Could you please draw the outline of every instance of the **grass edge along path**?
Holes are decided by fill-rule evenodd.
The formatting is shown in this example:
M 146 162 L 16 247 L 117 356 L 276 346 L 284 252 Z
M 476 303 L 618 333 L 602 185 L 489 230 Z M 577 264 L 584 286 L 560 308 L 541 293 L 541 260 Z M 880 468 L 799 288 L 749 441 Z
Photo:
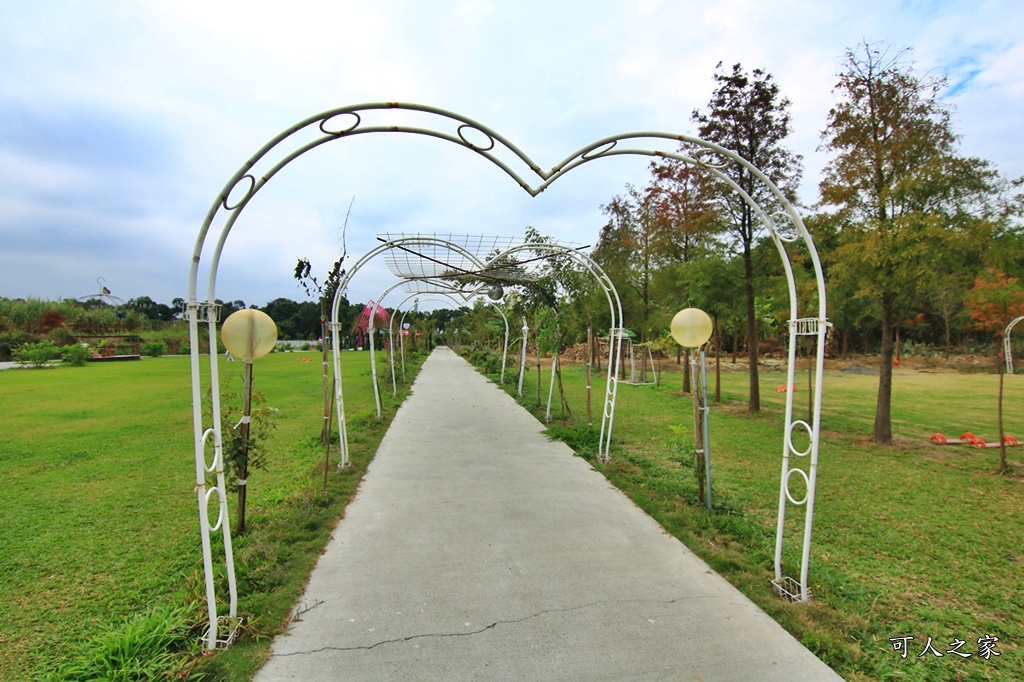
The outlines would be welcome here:
M 667 374 L 661 387 L 620 384 L 611 463 L 596 461 L 596 434 L 584 424 L 584 384 L 579 366 L 562 370 L 575 420 L 561 423 L 556 394 L 549 436 L 563 440 L 663 526 L 847 680 L 1024 680 L 1019 644 L 1024 636 L 1024 579 L 1017 563 L 1024 558 L 1018 537 L 1024 524 L 1021 451 L 1008 455 L 1017 473 L 1005 477 L 996 474 L 997 451 L 935 447 L 926 442 L 931 429 L 951 431 L 963 419 L 991 432 L 990 378 L 975 375 L 897 376 L 896 447 L 876 448 L 863 436 L 870 431 L 871 392 L 878 378 L 828 374 L 809 580 L 814 597 L 809 604 L 788 604 L 771 591 L 781 452 L 783 394 L 762 395 L 763 413 L 753 415 L 745 409 L 746 373 L 724 377 L 723 404 L 712 406 L 711 444 L 715 509 L 709 514 L 698 502 L 692 466 L 692 442 L 671 432 L 670 424 L 692 428 L 691 397 L 678 390 L 679 374 Z M 787 573 L 797 572 L 802 514 L 789 509 L 784 554 Z M 542 404 L 537 407 L 535 367 L 529 369 L 521 403 L 543 422 L 550 374 L 542 371 Z M 497 384 L 496 363 L 473 353 L 465 353 Z M 1000 638 L 986 659 L 977 640 L 990 635 Z M 1009 399 L 1024 405 L 1024 382 L 1019 382 Z M 1024 430 L 1024 417 L 1017 408 L 1011 432 Z M 763 387 L 785 381 L 766 372 Z M 595 392 L 595 418 L 599 420 L 602 389 Z M 901 653 L 892 640 L 912 636 Z M 515 396 L 515 380 L 506 377 L 506 389 Z

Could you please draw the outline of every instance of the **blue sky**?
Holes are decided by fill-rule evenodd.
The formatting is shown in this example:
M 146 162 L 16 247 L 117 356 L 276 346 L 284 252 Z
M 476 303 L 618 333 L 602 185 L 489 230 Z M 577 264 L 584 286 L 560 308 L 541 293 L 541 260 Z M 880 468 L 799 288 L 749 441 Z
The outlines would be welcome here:
M 98 292 L 97 278 L 123 299 L 146 295 L 162 302 L 187 295 L 189 265 L 199 227 L 224 184 L 253 153 L 279 132 L 317 112 L 363 102 L 408 101 L 456 111 L 499 131 L 545 168 L 600 137 L 636 130 L 694 134 L 691 112 L 708 104 L 717 62 L 764 69 L 774 76 L 791 104 L 794 132 L 788 145 L 804 157 L 803 202 L 813 203 L 825 157 L 818 149 L 843 51 L 865 39 L 912 47 L 918 70 L 946 74 L 962 153 L 991 160 L 1008 177 L 1024 176 L 1024 143 L 1020 134 L 1024 101 L 1024 4 L 1015 0 L 949 2 L 708 0 L 566 1 L 296 2 L 281 4 L 226 2 L 40 2 L 0 3 L 0 297 L 73 298 Z M 231 233 L 218 277 L 216 297 L 261 305 L 276 297 L 304 299 L 291 274 L 302 256 L 324 272 L 340 253 L 342 220 L 354 196 L 345 245 L 353 258 L 373 248 L 381 231 L 518 235 L 527 224 L 564 240 L 590 245 L 603 222 L 599 207 L 628 183 L 646 183 L 646 164 L 640 160 L 611 160 L 582 167 L 534 200 L 496 169 L 450 144 L 405 136 L 364 136 L 330 144 L 293 162 L 258 194 Z M 371 299 L 394 281 L 381 261 L 363 271 L 350 285 L 351 300 Z

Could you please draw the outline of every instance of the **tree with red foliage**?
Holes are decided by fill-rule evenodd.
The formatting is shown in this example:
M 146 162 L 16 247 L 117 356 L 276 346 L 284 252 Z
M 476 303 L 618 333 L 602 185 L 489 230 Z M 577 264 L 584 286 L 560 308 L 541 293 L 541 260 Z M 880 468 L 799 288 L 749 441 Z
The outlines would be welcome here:
M 1024 314 L 1024 285 L 1017 278 L 1009 276 L 1002 272 L 989 268 L 976 278 L 974 286 L 968 294 L 965 300 L 966 309 L 971 319 L 971 327 L 1002 336 L 1007 325 L 1010 321 Z
M 56 328 L 61 327 L 64 323 L 64 316 L 58 311 L 52 310 L 48 310 L 41 315 L 35 326 L 35 331 L 40 334 L 46 334 Z

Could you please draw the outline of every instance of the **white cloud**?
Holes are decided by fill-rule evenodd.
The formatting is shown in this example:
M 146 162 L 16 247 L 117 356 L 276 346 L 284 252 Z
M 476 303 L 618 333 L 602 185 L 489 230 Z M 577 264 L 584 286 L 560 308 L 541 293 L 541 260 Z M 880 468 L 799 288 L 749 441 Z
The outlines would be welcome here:
M 183 294 L 193 244 L 204 216 L 230 177 L 270 138 L 308 116 L 339 106 L 386 100 L 417 102 L 457 111 L 504 134 L 546 169 L 596 138 L 636 129 L 692 134 L 691 111 L 707 105 L 717 62 L 770 71 L 792 103 L 794 134 L 789 144 L 805 156 L 804 200 L 812 202 L 823 158 L 816 150 L 843 52 L 865 38 L 912 46 L 920 69 L 945 69 L 962 86 L 953 97 L 965 152 L 991 159 L 1010 176 L 1024 174 L 1018 127 L 1024 89 L 1024 8 L 1013 0 L 897 4 L 875 0 L 860 3 L 636 0 L 627 3 L 443 0 L 436 2 L 297 2 L 268 8 L 244 2 L 9 3 L 0 8 L 0 93 L 20 108 L 0 106 L 0 240 L 0 296 L 77 295 L 102 275 L 128 297 L 147 295 L 164 302 Z M 435 140 L 379 135 L 340 140 L 308 154 L 281 171 L 247 208 L 230 240 L 218 285 L 219 297 L 258 303 L 277 297 L 301 298 L 291 274 L 296 259 L 305 256 L 327 269 L 339 251 L 338 228 L 352 197 L 356 197 L 346 244 L 353 256 L 373 247 L 378 231 L 520 232 L 526 224 L 580 243 L 592 243 L 603 218 L 598 207 L 629 182 L 646 182 L 645 160 L 615 159 L 586 164 L 534 200 L 492 166 L 467 151 Z M 385 268 L 373 267 L 352 284 L 356 300 L 377 294 L 390 280 Z M 399 112 L 380 112 L 378 120 L 393 125 L 410 119 Z M 39 114 L 15 119 L 14 110 Z

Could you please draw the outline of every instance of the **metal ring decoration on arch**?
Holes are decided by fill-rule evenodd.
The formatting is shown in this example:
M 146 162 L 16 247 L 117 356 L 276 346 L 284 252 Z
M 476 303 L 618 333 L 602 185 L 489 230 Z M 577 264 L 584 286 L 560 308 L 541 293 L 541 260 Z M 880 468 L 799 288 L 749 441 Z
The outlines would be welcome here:
M 817 380 L 814 390 L 810 453 L 806 472 L 811 490 L 807 497 L 798 599 L 808 600 L 807 573 L 820 426 L 821 378 L 827 321 L 824 282 L 817 250 L 798 213 L 778 188 L 761 171 L 733 152 L 698 138 L 662 132 L 631 132 L 603 138 L 575 151 L 547 171 L 501 134 L 465 116 L 431 106 L 396 102 L 376 102 L 341 107 L 313 115 L 282 131 L 259 149 L 229 178 L 211 205 L 197 236 L 190 269 L 187 313 L 190 329 L 197 500 L 202 521 L 208 604 L 211 621 L 207 644 L 212 649 L 218 644 L 216 609 L 205 499 L 206 475 L 203 448 L 202 378 L 200 373 L 199 324 L 207 324 L 211 348 L 216 348 L 217 328 L 216 284 L 219 263 L 229 234 L 252 199 L 287 165 L 313 149 L 359 135 L 396 133 L 423 136 L 454 144 L 488 160 L 532 197 L 550 188 L 558 178 L 581 165 L 625 155 L 675 159 L 705 170 L 749 204 L 775 243 L 785 267 L 790 297 L 790 316 L 788 385 L 793 385 L 796 343 L 799 336 L 817 336 Z M 817 311 L 800 317 L 790 259 L 786 247 L 793 244 L 803 245 L 810 258 L 817 283 Z M 783 579 L 781 565 L 786 498 L 785 483 L 790 476 L 789 450 L 784 443 L 776 553 L 776 588 Z M 724 171 L 738 164 L 765 189 L 766 205 L 761 206 L 735 184 Z M 212 418 L 215 450 L 221 448 L 221 426 L 219 422 L 219 382 L 215 352 L 210 354 L 210 389 L 215 404 Z M 197 296 L 200 266 L 207 266 L 207 290 L 204 301 Z M 792 423 L 792 391 L 786 391 L 786 434 Z M 212 255 L 203 256 L 209 234 L 219 232 Z M 234 617 L 233 566 L 228 558 L 228 571 Z M 230 538 L 225 508 L 225 554 L 230 556 Z M 665 143 L 694 151 L 663 150 Z M 224 493 L 222 474 L 215 484 Z M 337 299 L 333 319 L 337 320 Z

